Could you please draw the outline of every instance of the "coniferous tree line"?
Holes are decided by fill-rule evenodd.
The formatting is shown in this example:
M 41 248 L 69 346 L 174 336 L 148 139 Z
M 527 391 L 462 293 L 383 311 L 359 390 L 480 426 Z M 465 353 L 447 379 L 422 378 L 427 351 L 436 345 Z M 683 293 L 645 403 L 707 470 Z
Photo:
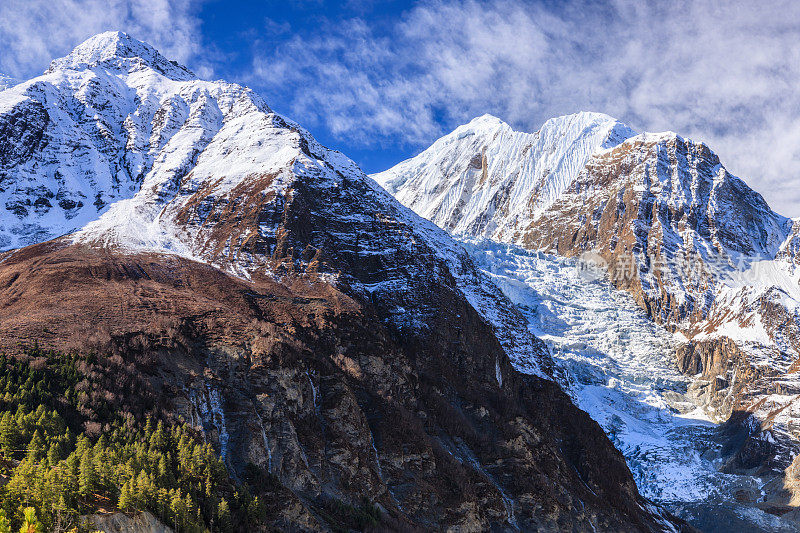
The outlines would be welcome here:
M 44 351 L 34 348 L 22 357 L 0 356 L 0 472 L 4 479 L 0 488 L 0 533 L 7 531 L 81 531 L 81 516 L 100 511 L 149 511 L 179 532 L 247 530 L 264 520 L 266 511 L 257 497 L 252 496 L 246 485 L 236 485 L 210 444 L 182 422 L 168 419 L 144 399 L 138 404 L 130 404 L 132 395 L 122 404 L 119 398 L 138 387 L 123 361 L 104 361 L 95 357 Z M 123 390 L 114 391 L 97 385 L 110 379 Z

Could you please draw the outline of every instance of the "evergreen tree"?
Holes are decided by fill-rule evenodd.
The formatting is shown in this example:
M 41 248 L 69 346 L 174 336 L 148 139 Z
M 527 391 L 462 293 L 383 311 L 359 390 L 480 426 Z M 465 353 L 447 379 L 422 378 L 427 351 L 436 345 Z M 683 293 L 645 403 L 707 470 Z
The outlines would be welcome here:
M 80 456 L 74 451 L 66 460 L 66 470 L 67 481 L 71 491 L 74 492 L 78 492 L 79 488 L 80 466 Z
M 163 425 L 162 421 L 158 421 L 155 431 L 151 435 L 149 441 L 151 449 L 156 450 L 163 450 L 166 445 L 166 432 Z
M 152 484 L 150 478 L 143 469 L 136 478 L 136 502 L 143 507 L 148 507 L 152 500 Z
M 44 441 L 40 430 L 37 429 L 27 447 L 27 454 L 26 459 L 31 462 L 35 463 L 42 459 L 44 455 Z
M 259 498 L 256 496 L 251 500 L 247 506 L 247 514 L 248 518 L 251 522 L 256 523 L 263 519 L 266 515 L 266 510 Z
M 0 533 L 11 533 L 11 525 L 6 515 L 5 510 L 0 509 Z
M 170 513 L 172 516 L 176 531 L 180 530 L 183 524 L 186 511 L 185 507 L 185 503 L 181 496 L 180 490 L 173 490 L 171 495 L 170 504 Z
M 79 466 L 79 486 L 78 491 L 81 496 L 86 497 L 90 495 L 94 490 L 96 482 L 96 478 L 95 467 L 93 458 L 92 449 L 87 447 L 81 456 Z
M 7 456 L 11 456 L 16 449 L 18 444 L 18 437 L 19 435 L 15 420 L 13 416 L 9 411 L 5 411 L 0 420 L 0 445 Z
M 217 509 L 217 518 L 220 530 L 225 533 L 226 533 L 232 530 L 232 526 L 231 517 L 230 511 L 228 503 L 226 499 L 222 498 L 219 503 Z
M 48 448 L 47 455 L 47 459 L 48 463 L 51 467 L 56 465 L 61 459 L 61 444 L 59 440 L 52 440 Z
M 128 511 L 133 510 L 134 506 L 132 496 L 131 481 L 127 480 L 122 486 L 119 497 L 118 504 L 118 508 L 124 511 Z
M 32 507 L 28 507 L 24 509 L 23 515 L 24 513 L 23 523 L 20 529 L 20 533 L 43 533 L 43 529 L 41 524 L 37 518 L 35 509 Z
M 169 468 L 166 458 L 163 454 L 159 454 L 159 457 L 157 469 L 158 481 L 167 484 L 168 480 Z
M 63 493 L 58 497 L 58 502 L 55 507 L 55 516 L 53 522 L 53 533 L 60 533 L 64 531 L 66 527 L 65 524 L 69 510 Z

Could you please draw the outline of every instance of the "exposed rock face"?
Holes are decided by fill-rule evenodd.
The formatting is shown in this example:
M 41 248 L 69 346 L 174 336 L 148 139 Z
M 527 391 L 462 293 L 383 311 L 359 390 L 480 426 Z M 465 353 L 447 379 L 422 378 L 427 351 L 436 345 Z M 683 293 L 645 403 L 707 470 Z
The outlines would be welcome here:
M 800 219 L 794 219 L 792 229 L 789 237 L 782 247 L 778 256 L 786 259 L 796 264 L 800 264 Z
M 123 513 L 104 514 L 92 515 L 87 518 L 93 528 L 104 533 L 173 533 L 173 529 L 164 525 L 159 521 L 149 512 L 142 512 L 130 516 Z
M 597 251 L 607 263 L 611 278 L 618 286 L 630 289 L 656 321 L 676 325 L 686 319 L 698 319 L 706 316 L 715 302 L 715 291 L 728 273 L 748 258 L 773 258 L 788 235 L 790 221 L 773 213 L 762 198 L 721 166 L 717 157 L 703 144 L 697 144 L 674 134 L 644 135 L 630 139 L 615 148 L 593 156 L 556 203 L 524 232 L 520 240 L 528 247 L 551 249 L 563 255 L 578 255 L 586 251 Z
M 265 278 L 248 282 L 229 276 L 214 268 L 175 256 L 119 254 L 80 246 L 49 243 L 8 253 L 0 265 L 2 337 L 10 350 L 21 340 L 69 348 L 83 347 L 118 352 L 132 362 L 147 360 L 153 389 L 161 395 L 166 408 L 206 431 L 234 472 L 243 477 L 248 464 L 256 464 L 279 478 L 280 486 L 263 486 L 264 494 L 277 509 L 276 527 L 317 528 L 317 511 L 332 496 L 357 505 L 364 496 L 382 505 L 391 520 L 426 528 L 509 529 L 584 529 L 643 530 L 668 527 L 639 495 L 622 458 L 595 423 L 575 407 L 553 381 L 515 372 L 491 328 L 445 278 L 429 285 L 431 301 L 439 302 L 425 330 L 403 330 L 380 318 L 388 315 L 383 303 L 341 291 L 311 276 L 287 276 L 279 283 Z
M 640 497 L 626 464 L 595 422 L 576 408 L 549 375 L 551 360 L 516 309 L 444 232 L 401 206 L 342 155 L 322 147 L 302 128 L 275 114 L 245 88 L 194 80 L 188 71 L 163 60 L 150 47 L 119 34 L 104 34 L 85 43 L 41 78 L 0 94 L 0 105 L 42 106 L 50 119 L 25 123 L 23 113 L 8 123 L 22 131 L 45 131 L 46 142 L 28 153 L 7 145 L 9 179 L 36 187 L 60 183 L 47 160 L 62 168 L 90 168 L 75 190 L 121 201 L 81 213 L 93 221 L 75 235 L 0 254 L 0 339 L 8 352 L 24 343 L 118 354 L 145 374 L 166 412 L 182 417 L 212 440 L 234 476 L 251 479 L 270 508 L 274 527 L 295 530 L 326 529 L 325 508 L 335 499 L 356 506 L 366 499 L 381 506 L 385 528 L 475 530 L 665 530 L 682 526 Z M 49 134 L 62 105 L 29 92 L 38 85 L 46 96 L 55 91 L 70 101 L 85 93 L 110 104 L 97 106 L 88 130 L 68 122 L 63 136 Z M 10 247 L 54 232 L 46 217 L 28 213 L 9 226 Z M 75 135 L 88 139 L 85 151 L 66 151 Z M 101 133 L 121 124 L 129 125 L 112 136 Z
M 730 416 L 734 407 L 734 403 L 739 397 L 734 391 L 741 392 L 742 387 L 748 380 L 748 373 L 753 370 L 748 363 L 745 355 L 729 338 L 721 338 L 696 343 L 688 342 L 678 348 L 676 355 L 678 369 L 685 374 L 698 376 L 688 391 L 697 404 L 703 406 L 705 411 L 717 422 L 725 422 Z M 736 375 L 737 381 L 732 383 L 725 378 L 729 375 Z

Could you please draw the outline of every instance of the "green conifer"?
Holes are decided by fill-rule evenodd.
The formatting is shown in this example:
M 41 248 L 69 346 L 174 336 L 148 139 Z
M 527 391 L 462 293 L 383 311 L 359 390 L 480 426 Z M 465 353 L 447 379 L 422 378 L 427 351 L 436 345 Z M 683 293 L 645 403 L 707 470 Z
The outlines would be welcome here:
M 93 493 L 96 482 L 96 475 L 92 449 L 88 446 L 81 456 L 79 466 L 79 494 L 84 497 L 86 497 Z
M 11 525 L 6 515 L 5 510 L 0 509 L 0 533 L 11 533 Z
M 20 528 L 20 533 L 43 533 L 43 529 L 41 523 L 38 521 L 34 507 L 26 507 L 23 512 L 24 517 L 22 525 Z

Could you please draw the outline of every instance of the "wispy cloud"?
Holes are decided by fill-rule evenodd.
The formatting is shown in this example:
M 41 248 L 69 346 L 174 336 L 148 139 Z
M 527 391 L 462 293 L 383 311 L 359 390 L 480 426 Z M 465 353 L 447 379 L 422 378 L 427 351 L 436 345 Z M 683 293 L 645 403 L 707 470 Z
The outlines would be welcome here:
M 110 30 L 122 30 L 157 47 L 169 58 L 185 62 L 195 57 L 200 45 L 200 20 L 195 16 L 199 0 L 3 0 L 0 5 L 0 69 L 3 73 L 24 79 L 41 73 L 53 58 L 65 55 L 76 45 L 94 34 Z M 205 69 L 201 58 L 193 66 Z
M 369 147 L 401 142 L 419 148 L 461 122 L 488 111 L 523 129 L 533 130 L 549 117 L 581 110 L 604 111 L 641 130 L 656 131 L 670 129 L 706 142 L 719 153 L 725 165 L 764 194 L 776 210 L 800 216 L 800 65 L 800 6 L 787 0 L 767 3 L 690 1 L 656 2 L 616 0 L 602 7 L 593 2 L 575 2 L 556 8 L 531 1 L 438 0 L 420 3 L 390 24 L 373 25 L 361 19 L 330 20 L 282 40 L 256 43 L 253 82 L 284 103 L 297 120 L 324 127 L 354 143 Z

